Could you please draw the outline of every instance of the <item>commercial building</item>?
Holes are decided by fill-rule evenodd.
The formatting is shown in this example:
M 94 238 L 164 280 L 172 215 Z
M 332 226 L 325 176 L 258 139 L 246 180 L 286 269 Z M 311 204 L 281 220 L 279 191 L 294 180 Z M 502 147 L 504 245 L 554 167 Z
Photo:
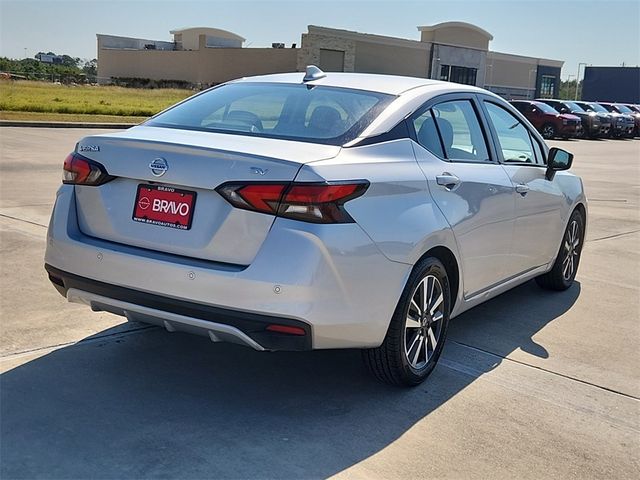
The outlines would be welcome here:
M 562 61 L 495 52 L 488 50 L 492 35 L 479 27 L 464 22 L 447 22 L 436 25 L 419 27 L 420 41 L 309 25 L 308 31 L 302 34 L 300 47 L 283 48 L 284 44 L 274 43 L 272 48 L 243 48 L 244 38 L 227 31 L 210 28 L 194 28 L 170 31 L 174 38 L 173 42 L 158 41 L 103 35 L 98 35 L 98 74 L 101 82 L 106 83 L 113 77 L 146 78 L 157 80 L 180 80 L 195 84 L 210 85 L 245 76 L 280 72 L 303 71 L 306 65 L 314 64 L 326 71 L 361 72 L 416 76 L 475 85 L 489 89 L 507 98 L 554 97 L 558 94 Z
M 596 101 L 630 103 L 640 104 L 640 67 L 611 67 L 585 66 L 582 93 L 582 99 L 588 101 Z

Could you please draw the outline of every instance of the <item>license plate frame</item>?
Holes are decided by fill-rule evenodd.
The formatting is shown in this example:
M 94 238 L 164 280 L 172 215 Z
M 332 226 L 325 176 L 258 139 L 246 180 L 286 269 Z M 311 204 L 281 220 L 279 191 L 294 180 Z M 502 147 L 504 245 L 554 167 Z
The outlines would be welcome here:
M 132 220 L 136 222 L 187 231 L 191 229 L 197 197 L 197 191 L 185 190 L 166 185 L 146 184 L 138 184 L 134 201 Z

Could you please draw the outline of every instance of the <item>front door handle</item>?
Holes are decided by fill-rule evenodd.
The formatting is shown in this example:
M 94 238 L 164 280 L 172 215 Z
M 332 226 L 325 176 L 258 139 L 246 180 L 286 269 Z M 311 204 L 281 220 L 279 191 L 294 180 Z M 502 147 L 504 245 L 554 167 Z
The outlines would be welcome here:
M 449 190 L 460 184 L 461 180 L 456 176 L 445 171 L 443 174 L 436 176 L 436 180 L 437 184 L 443 186 Z
M 524 196 L 528 193 L 530 189 L 527 185 L 523 184 L 517 184 L 515 188 L 516 192 Z

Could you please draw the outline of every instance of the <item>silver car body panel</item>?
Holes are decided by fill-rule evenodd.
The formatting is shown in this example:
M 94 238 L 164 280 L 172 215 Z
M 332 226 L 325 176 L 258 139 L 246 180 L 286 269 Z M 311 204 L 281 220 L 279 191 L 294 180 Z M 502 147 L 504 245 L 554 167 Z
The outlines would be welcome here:
M 362 140 L 385 133 L 430 99 L 450 92 L 475 94 L 484 90 L 437 81 L 398 77 L 330 73 L 326 77 L 309 83 L 370 90 L 399 95 L 347 148 L 286 140 L 142 126 L 121 133 L 89 136 L 78 144 L 100 146 L 100 150 L 82 153 L 105 166 L 117 179 L 99 187 L 63 185 L 58 192 L 48 232 L 45 262 L 60 270 L 108 284 L 200 304 L 302 321 L 311 327 L 314 349 L 380 346 L 413 265 L 435 246 L 448 249 L 458 262 L 459 286 L 451 317 L 551 269 L 570 215 L 579 203 L 587 210 L 581 180 L 568 172 L 557 172 L 552 180 L 545 179 L 545 166 L 507 166 L 496 163 L 458 163 L 441 160 L 409 138 L 359 145 Z M 301 182 L 332 181 L 364 179 L 370 184 L 365 194 L 344 204 L 355 223 L 318 225 L 233 208 L 213 189 L 226 181 L 295 181 Z M 131 222 L 136 184 L 156 181 L 198 192 L 193 228 L 188 232 Z M 189 319 L 76 290 L 67 295 L 70 300 L 107 306 L 113 311 L 175 329 L 194 329 L 213 337 L 222 332 L 245 344 L 249 343 L 237 332 Z M 301 82 L 302 73 L 257 77 L 238 81 Z M 169 170 L 160 178 L 154 176 L 148 164 L 159 156 L 166 160 Z M 457 188 L 446 189 L 435 180 L 444 173 L 454 174 L 462 181 Z M 521 114 L 502 100 L 496 100 L 520 119 L 543 144 L 542 139 Z M 530 188 L 523 197 L 514 188 L 521 182 Z
M 301 320 L 312 325 L 313 348 L 365 347 L 378 345 L 384 336 L 391 316 L 411 269 L 411 265 L 389 261 L 357 224 L 332 225 L 319 225 L 278 218 L 254 260 L 245 268 L 236 268 L 223 264 L 185 259 L 89 237 L 80 231 L 76 219 L 76 199 L 73 186 L 63 184 L 58 193 L 48 234 L 45 262 L 58 269 L 109 284 L 202 304 Z M 375 282 L 366 281 L 367 278 L 377 278 Z

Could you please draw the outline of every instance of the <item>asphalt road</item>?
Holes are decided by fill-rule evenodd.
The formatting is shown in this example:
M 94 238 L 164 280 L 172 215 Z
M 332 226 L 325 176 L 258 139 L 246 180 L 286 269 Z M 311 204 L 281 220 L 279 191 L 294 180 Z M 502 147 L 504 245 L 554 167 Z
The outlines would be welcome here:
M 344 478 L 635 478 L 640 470 L 640 141 L 579 141 L 555 142 L 575 153 L 574 171 L 583 177 L 590 204 L 588 235 L 576 284 L 564 293 L 548 293 L 529 282 L 454 319 L 443 357 L 427 383 L 409 390 L 381 386 L 364 373 L 358 351 L 327 351 L 307 353 L 261 353 L 231 345 L 214 345 L 206 339 L 123 322 L 121 318 L 67 303 L 49 284 L 43 269 L 46 224 L 60 179 L 62 161 L 80 137 L 97 131 L 4 127 L 0 129 L 0 316 L 0 478 L 206 478 L 314 478 L 336 476 Z

